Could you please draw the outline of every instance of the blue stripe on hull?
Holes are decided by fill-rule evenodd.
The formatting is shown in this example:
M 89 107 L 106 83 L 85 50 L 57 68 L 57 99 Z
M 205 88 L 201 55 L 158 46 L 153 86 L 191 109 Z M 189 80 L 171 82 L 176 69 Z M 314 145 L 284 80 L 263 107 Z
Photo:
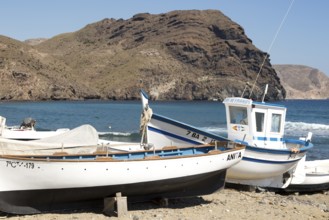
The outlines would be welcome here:
M 242 160 L 247 161 L 258 163 L 276 164 L 284 164 L 295 163 L 301 159 L 302 158 L 300 158 L 293 160 L 277 161 L 272 161 L 260 159 L 251 158 L 246 156 L 243 156 Z
M 203 144 L 200 142 L 194 141 L 184 137 L 156 128 L 152 127 L 153 126 L 148 126 L 148 130 L 157 133 L 170 137 L 183 141 L 190 144 Z M 267 153 L 274 154 L 283 154 L 290 155 L 292 151 L 288 150 L 283 150 L 271 149 L 267 149 L 249 146 L 248 147 L 247 145 L 246 150 L 257 152 Z M 209 137 L 211 136 L 205 133 L 204 134 L 202 134 L 206 136 Z M 223 140 L 219 140 L 215 138 L 215 140 L 221 141 Z
M 160 115 L 154 114 L 152 115 L 152 119 L 154 119 L 171 125 L 197 133 L 219 141 L 227 141 L 228 139 L 224 137 L 219 136 L 212 133 L 207 132 L 192 126 L 177 121 Z
M 280 154 L 284 154 L 289 155 L 293 153 L 290 150 L 286 149 L 279 150 L 277 149 L 268 149 L 255 147 L 251 146 L 247 146 L 246 149 L 247 150 L 257 152 L 267 153 L 272 154 L 276 154 L 276 155 Z
M 196 141 L 195 141 L 179 136 L 172 133 L 167 132 L 150 126 L 148 126 L 148 130 L 170 137 L 186 142 L 190 144 L 198 145 L 202 144 L 204 144 Z
M 263 141 L 267 141 L 278 142 L 276 141 L 281 142 L 283 141 L 283 138 L 279 138 L 269 137 L 253 137 L 254 140 Z
M 287 149 L 268 149 L 257 147 L 255 147 L 247 145 L 246 150 L 257 152 L 260 152 L 274 154 L 285 154 L 289 155 L 292 154 L 291 150 Z M 308 146 L 305 146 L 299 149 L 298 153 L 304 153 L 309 150 L 314 146 L 312 145 Z
M 190 144 L 202 144 L 202 143 L 188 139 L 172 133 L 165 131 L 149 126 L 148 125 L 148 130 L 157 133 L 183 141 Z M 246 154 L 245 155 L 242 159 L 242 160 L 247 161 L 251 161 L 257 163 L 279 164 L 282 164 L 293 163 L 301 159 L 301 157 L 295 160 L 277 161 L 273 161 L 258 159 L 247 157 Z M 291 155 L 291 151 L 287 150 L 264 149 L 248 146 L 247 146 L 246 150 L 258 152 L 274 154 L 282 154 Z

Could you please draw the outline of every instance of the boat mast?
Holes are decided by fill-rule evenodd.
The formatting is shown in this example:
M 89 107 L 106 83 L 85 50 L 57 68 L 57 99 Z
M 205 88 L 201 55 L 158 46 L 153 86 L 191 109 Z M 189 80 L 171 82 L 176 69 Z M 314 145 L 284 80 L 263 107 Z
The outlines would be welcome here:
M 253 91 L 254 88 L 260 74 L 267 59 L 274 43 L 284 23 L 290 11 L 295 0 L 292 0 L 288 9 L 282 20 L 274 37 L 270 45 L 269 49 L 268 49 L 264 59 L 261 65 L 255 80 L 252 86 L 251 92 L 250 93 L 249 98 L 251 98 Z

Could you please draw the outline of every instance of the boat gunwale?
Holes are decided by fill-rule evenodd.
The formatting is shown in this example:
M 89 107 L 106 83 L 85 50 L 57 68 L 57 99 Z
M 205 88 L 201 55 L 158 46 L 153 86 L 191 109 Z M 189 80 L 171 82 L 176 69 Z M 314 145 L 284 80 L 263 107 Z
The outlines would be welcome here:
M 177 148 L 177 152 L 169 150 L 158 150 L 154 151 L 159 153 L 155 155 L 152 150 L 144 151 L 140 151 L 124 152 L 112 153 L 107 155 L 106 153 L 102 154 L 93 154 L 91 153 L 85 154 L 45 155 L 23 155 L 25 154 L 17 155 L 0 155 L 0 159 L 22 160 L 25 161 L 50 162 L 132 162 L 158 160 L 163 160 L 191 158 L 201 157 L 215 155 L 220 155 L 231 152 L 236 152 L 247 149 L 244 145 L 238 144 L 233 148 L 225 148 L 225 150 L 218 150 L 215 145 L 204 145 L 189 147 L 183 147 Z M 200 154 L 178 155 L 179 154 L 178 150 L 182 149 L 191 149 L 206 148 L 208 147 L 212 147 L 214 148 L 205 153 Z M 150 154 L 140 158 L 114 158 L 109 155 L 122 155 L 143 154 L 143 152 L 150 153 Z M 158 154 L 164 151 L 172 152 L 176 154 L 172 156 L 162 156 Z M 76 159 L 65 159 L 65 157 L 76 157 Z M 91 157 L 84 159 L 78 157 Z M 154 156 L 160 156 L 156 158 Z
M 298 148 L 296 152 L 294 152 L 290 149 L 281 149 L 267 148 L 263 148 L 249 145 L 245 142 L 240 140 L 236 140 L 236 141 L 242 143 L 240 144 L 246 145 L 246 151 L 248 150 L 252 151 L 261 152 L 277 154 L 295 154 L 304 153 L 313 148 L 313 144 L 311 143 L 304 144 L 304 146 L 300 148 Z

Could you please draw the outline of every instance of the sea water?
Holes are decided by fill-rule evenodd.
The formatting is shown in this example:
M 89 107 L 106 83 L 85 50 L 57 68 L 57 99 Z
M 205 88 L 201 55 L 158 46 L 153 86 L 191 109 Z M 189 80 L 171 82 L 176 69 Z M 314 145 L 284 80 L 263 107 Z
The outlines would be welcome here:
M 138 142 L 140 139 L 139 131 L 140 119 L 142 108 L 140 101 L 53 101 L 51 102 L 4 102 L 0 103 L 0 115 L 6 117 L 8 126 L 20 124 L 24 118 L 31 117 L 37 121 L 36 126 L 36 130 L 55 130 L 59 128 L 68 128 L 72 129 L 83 124 L 90 124 L 96 128 L 102 138 L 111 140 L 122 141 L 129 141 Z M 298 138 L 304 136 L 309 132 L 313 132 L 312 141 L 314 147 L 307 155 L 307 160 L 322 159 L 329 159 L 329 100 L 289 100 L 275 103 L 287 106 L 285 132 L 286 136 L 290 138 Z M 177 120 L 226 137 L 226 119 L 224 106 L 221 102 L 207 101 L 150 101 L 150 106 L 155 113 Z

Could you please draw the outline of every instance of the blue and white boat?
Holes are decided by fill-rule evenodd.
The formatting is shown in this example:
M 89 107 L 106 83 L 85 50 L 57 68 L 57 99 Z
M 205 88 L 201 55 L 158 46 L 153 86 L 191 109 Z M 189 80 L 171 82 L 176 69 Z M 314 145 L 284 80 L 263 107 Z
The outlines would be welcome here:
M 141 120 L 144 142 L 158 146 L 163 146 L 170 145 L 183 146 L 193 144 L 202 144 L 211 143 L 217 141 L 229 140 L 246 144 L 247 145 L 245 154 L 241 162 L 228 169 L 227 176 L 227 182 L 237 184 L 250 185 L 263 187 L 284 188 L 288 186 L 293 176 L 297 164 L 313 146 L 310 142 L 311 134 L 302 140 L 292 140 L 284 138 L 284 129 L 286 110 L 285 106 L 271 104 L 262 102 L 256 102 L 249 99 L 241 98 L 228 98 L 224 100 L 226 110 L 227 128 L 228 137 L 226 138 L 203 130 L 181 122 L 153 113 L 150 109 L 148 102 L 148 97 L 146 93 L 142 91 L 141 94 L 143 107 L 144 111 L 142 115 L 147 115 L 145 120 Z
M 0 172 L 2 176 L 0 180 L 0 211 L 9 213 L 22 214 L 29 214 L 66 209 L 77 205 L 103 202 L 104 198 L 111 197 L 120 192 L 129 199 L 137 201 L 143 201 L 151 199 L 186 197 L 203 195 L 212 193 L 224 187 L 227 169 L 240 161 L 244 155 L 245 147 L 237 144 L 228 147 L 227 142 L 220 143 L 222 144 L 184 147 L 171 147 L 155 150 L 137 150 L 125 152 L 112 151 L 112 147 L 102 146 L 77 146 L 72 154 L 72 147 L 65 144 L 62 149 L 58 149 L 54 152 L 47 150 L 48 146 L 38 149 L 39 153 L 24 151 L 15 155 L 7 155 L 8 151 L 0 154 Z M 21 141 L 20 148 L 29 150 L 31 142 Z M 11 142 L 6 142 L 8 149 Z M 81 151 L 85 153 L 76 153 Z

